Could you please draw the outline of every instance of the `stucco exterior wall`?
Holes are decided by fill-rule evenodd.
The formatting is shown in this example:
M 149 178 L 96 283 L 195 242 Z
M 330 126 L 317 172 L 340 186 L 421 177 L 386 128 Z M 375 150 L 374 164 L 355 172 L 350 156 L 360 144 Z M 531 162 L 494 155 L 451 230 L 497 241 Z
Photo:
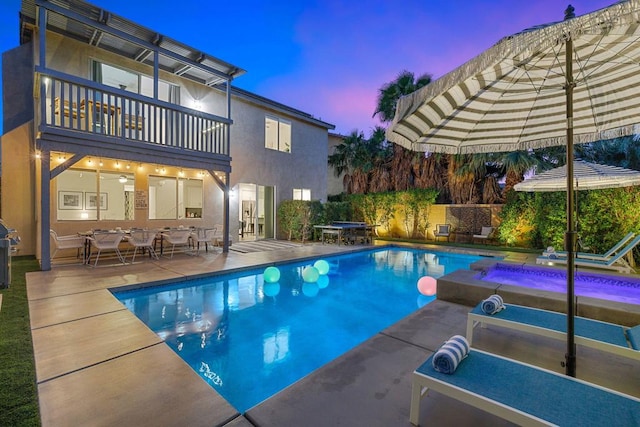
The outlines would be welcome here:
M 32 51 L 33 45 L 29 43 L 7 51 L 2 54 L 2 74 L 3 100 L 3 131 L 6 133 L 34 119 L 33 100 L 33 60 Z
M 2 218 L 8 227 L 15 228 L 22 240 L 18 247 L 20 255 L 34 255 L 36 248 L 37 214 L 35 180 L 35 155 L 29 142 L 33 140 L 32 125 L 31 121 L 15 128 L 2 136 L 1 144 L 3 161 L 2 176 Z
M 292 200 L 294 188 L 302 188 L 311 189 L 311 199 L 326 201 L 327 189 L 327 143 L 328 133 L 326 128 L 307 123 L 281 111 L 267 109 L 234 97 L 232 104 L 232 117 L 234 121 L 231 132 L 231 150 L 232 162 L 231 185 L 235 186 L 239 183 L 249 183 L 276 187 L 276 207 L 283 200 Z M 291 152 L 283 152 L 265 148 L 265 115 L 275 116 L 291 121 L 291 137 L 292 145 Z

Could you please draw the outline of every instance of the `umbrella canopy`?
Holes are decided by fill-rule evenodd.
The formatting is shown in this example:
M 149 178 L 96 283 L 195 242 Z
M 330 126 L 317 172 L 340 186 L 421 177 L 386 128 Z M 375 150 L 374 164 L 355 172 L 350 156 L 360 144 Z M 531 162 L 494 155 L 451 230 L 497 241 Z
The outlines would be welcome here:
M 575 298 L 574 286 L 576 241 L 573 182 L 573 144 L 596 141 L 640 133 L 640 98 L 636 94 L 640 85 L 640 0 L 623 0 L 603 9 L 576 18 L 571 5 L 566 9 L 564 21 L 537 26 L 505 38 L 477 57 L 432 83 L 399 100 L 392 125 L 387 129 L 387 139 L 412 150 L 455 154 L 512 151 L 566 144 L 567 162 L 567 229 L 565 237 L 567 256 L 567 339 L 566 374 L 576 376 L 576 352 L 574 334 Z
M 639 0 L 620 1 L 607 8 L 565 21 L 534 27 L 504 38 L 488 50 L 446 75 L 399 100 L 394 120 L 387 131 L 387 139 L 414 151 L 441 152 L 453 154 L 501 152 L 566 144 L 567 119 L 565 115 L 567 75 L 566 41 L 571 39 L 574 74 L 573 79 L 573 134 L 576 143 L 595 141 L 639 133 L 638 122 L 640 75 L 638 68 L 640 49 Z
M 624 187 L 640 185 L 640 171 L 631 170 L 619 167 L 592 163 L 580 160 L 576 160 L 573 167 L 574 185 L 574 189 L 581 190 L 589 190 Z M 516 191 L 537 192 L 543 192 L 566 191 L 567 187 L 567 165 L 561 167 L 555 168 L 529 178 L 524 181 L 517 184 L 513 187 Z

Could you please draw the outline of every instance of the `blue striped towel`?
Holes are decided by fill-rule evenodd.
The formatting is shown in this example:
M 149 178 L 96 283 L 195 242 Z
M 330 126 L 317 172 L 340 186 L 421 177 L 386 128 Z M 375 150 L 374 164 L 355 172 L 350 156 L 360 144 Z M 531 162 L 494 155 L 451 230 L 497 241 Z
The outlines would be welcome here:
M 469 349 L 469 345 L 465 337 L 459 335 L 455 335 L 448 340 L 437 350 L 432 359 L 432 366 L 437 371 L 446 374 L 453 374 L 460 362 L 468 355 Z
M 495 294 L 482 301 L 481 307 L 483 312 L 486 314 L 491 315 L 495 314 L 505 308 L 503 300 L 501 296 L 497 294 Z

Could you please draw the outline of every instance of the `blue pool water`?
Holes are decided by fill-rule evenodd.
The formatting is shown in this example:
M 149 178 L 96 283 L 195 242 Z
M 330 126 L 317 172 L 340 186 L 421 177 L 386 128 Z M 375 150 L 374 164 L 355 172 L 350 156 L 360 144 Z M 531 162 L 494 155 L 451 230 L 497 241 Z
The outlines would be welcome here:
M 277 284 L 263 283 L 263 268 L 222 275 L 164 286 L 115 293 L 117 298 L 156 333 L 200 375 L 239 411 L 243 412 L 354 347 L 434 299 L 420 295 L 416 286 L 418 279 L 426 275 L 437 277 L 468 266 L 481 257 L 455 254 L 436 253 L 410 249 L 391 248 L 374 250 L 326 258 L 330 265 L 330 272 L 316 283 L 304 283 L 301 273 L 304 267 L 313 264 L 315 260 L 277 265 L 282 275 Z

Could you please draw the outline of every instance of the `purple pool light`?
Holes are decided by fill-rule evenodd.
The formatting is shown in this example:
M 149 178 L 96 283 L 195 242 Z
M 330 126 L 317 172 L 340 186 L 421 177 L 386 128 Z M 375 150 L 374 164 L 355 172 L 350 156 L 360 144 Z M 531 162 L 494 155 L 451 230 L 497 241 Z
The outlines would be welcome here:
M 497 263 L 494 267 L 477 275 L 475 279 L 503 284 L 562 293 L 566 293 L 566 271 L 541 267 L 526 266 Z M 604 274 L 579 272 L 575 276 L 575 295 L 627 303 L 640 305 L 640 279 L 634 277 L 612 276 Z

